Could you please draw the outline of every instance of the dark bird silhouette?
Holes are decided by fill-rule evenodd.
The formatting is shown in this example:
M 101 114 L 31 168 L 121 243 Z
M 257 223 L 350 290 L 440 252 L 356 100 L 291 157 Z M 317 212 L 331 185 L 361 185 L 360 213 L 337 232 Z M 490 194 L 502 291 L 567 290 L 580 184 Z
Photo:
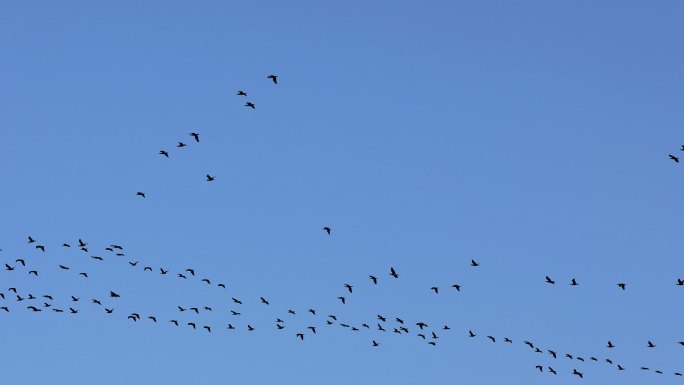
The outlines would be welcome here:
M 605 358 L 605 362 L 607 362 L 607 363 L 612 365 L 613 364 L 612 360 L 607 358 L 606 360 Z
M 28 273 L 29 275 L 34 274 L 32 275 L 38 276 L 38 272 L 36 270 L 32 270 Z
M 471 260 L 471 265 L 472 267 L 476 267 L 479 266 L 479 263 L 472 259 Z
M 341 296 L 337 298 L 340 300 L 341 300 L 342 304 L 346 304 L 346 300 L 345 297 Z
M 609 348 L 614 348 L 615 346 L 616 345 L 612 345 L 614 344 L 609 340 L 606 347 Z
M 48 300 L 53 300 L 53 297 L 50 295 L 43 295 L 43 298 L 50 299 Z
M 210 182 L 215 180 L 215 177 L 214 176 L 210 176 L 208 173 L 206 176 L 206 181 Z
M 43 252 L 45 252 L 45 246 L 41 245 L 37 245 L 36 247 L 35 245 L 35 249 L 38 249 L 42 251 Z
M 110 292 L 110 297 L 115 298 L 120 298 L 120 295 L 118 293 L 111 291 Z
M 144 192 L 137 192 L 136 195 L 138 196 L 142 196 L 140 197 L 144 198 L 146 197 Z
M 239 300 L 235 298 L 232 298 L 232 301 L 237 304 L 242 304 L 242 301 Z
M 40 309 L 39 309 L 34 306 L 29 306 L 26 308 L 35 312 L 38 312 L 42 310 Z
M 261 303 L 268 305 L 270 304 L 264 297 L 260 297 Z
M 6 311 L 4 312 L 9 312 L 9 308 L 5 306 L 1 306 L 3 307 L 0 307 L 0 309 Z
M 581 378 L 583 378 L 583 374 L 575 369 L 573 369 L 573 373 L 571 374 L 579 376 Z
M 373 347 L 377 347 L 379 346 L 379 342 L 378 344 L 375 340 L 372 340 L 372 345 Z
M 378 281 L 377 277 L 373 276 L 374 275 L 369 275 L 369 277 L 374 284 L 377 285 L 377 281 Z
M 555 351 L 549 350 L 548 349 L 548 353 L 553 356 L 554 359 L 558 358 L 557 357 L 557 353 Z
M 236 329 L 235 328 L 232 324 L 228 324 L 227 327 L 227 329 L 232 330 Z
M 152 271 L 152 267 L 149 266 L 145 266 L 143 270 L 143 271 L 147 271 L 152 272 L 153 270 Z
M 199 313 L 199 309 L 196 307 L 190 307 L 189 310 L 193 311 L 197 314 Z
M 277 329 L 281 330 L 284 329 L 284 326 L 280 325 L 281 324 L 276 324 Z
M 290 314 L 295 315 L 295 311 L 291 309 L 289 309 L 288 312 Z
M 299 339 L 303 341 L 304 339 L 304 334 L 302 333 L 298 333 L 297 332 L 296 337 L 301 338 Z
M 679 157 L 677 157 L 671 154 L 669 154 L 669 159 L 673 160 L 674 162 L 679 163 Z
M 469 330 L 469 337 L 474 337 L 477 335 L 471 331 L 473 330 Z
M 449 326 L 445 325 L 444 325 L 442 329 L 443 330 L 451 330 L 451 328 Z
M 395 318 L 395 321 L 401 324 L 404 324 L 404 321 L 403 320 L 399 318 Z
M 331 233 L 331 228 L 326 226 L 327 227 L 323 227 L 323 229 L 329 236 Z
M 621 370 L 625 370 L 624 367 L 622 367 L 619 363 L 617 366 L 618 370 L 623 371 Z
M 153 321 L 153 322 L 157 323 L 157 320 L 155 316 L 148 316 L 147 318 Z
M 103 261 L 103 257 L 99 256 L 91 256 L 92 259 L 96 260 Z
M 617 286 L 623 290 L 625 290 L 626 286 L 626 284 L 624 283 L 618 283 Z
M 495 343 L 496 342 L 495 337 L 491 336 L 487 336 L 487 338 L 488 338 L 493 342 Z
M 20 263 L 23 266 L 25 266 L 25 262 L 24 259 L 16 259 L 15 261 L 16 263 Z
M 312 315 L 316 315 L 316 313 L 315 309 L 310 309 L 312 308 L 308 309 L 308 312 L 312 314 Z
M 187 145 L 182 142 L 178 142 L 178 143 L 177 147 L 180 148 L 187 146 Z
M 426 339 L 426 336 L 424 335 L 425 334 L 419 333 L 416 335 L 424 340 Z
M 187 325 L 190 326 L 194 329 L 196 329 L 196 324 L 192 322 L 188 322 Z
M 16 295 L 17 293 L 17 289 L 13 287 L 11 287 L 7 290 L 14 292 Z
M 195 272 L 194 269 L 189 268 L 185 270 L 185 271 L 190 273 L 192 276 L 195 276 Z
M 539 370 L 541 372 L 543 372 L 543 367 L 540 365 L 536 365 L 535 368 Z
M 571 281 L 570 285 L 575 286 L 579 285 L 578 284 L 575 278 L 574 277 Z
M 80 298 L 79 297 L 71 296 L 71 298 L 72 302 L 76 302 L 79 301 Z
M 220 282 L 217 286 L 225 289 L 226 288 L 225 284 L 221 283 Z
M 195 141 L 199 143 L 200 139 L 199 141 L 199 134 L 194 132 L 188 134 L 193 137 L 195 140 Z
M 111 309 L 105 307 L 105 309 L 106 313 L 111 314 L 112 314 L 114 310 L 113 308 Z
M 78 310 L 70 307 L 70 309 L 69 307 L 70 313 L 74 314 L 78 313 Z
M 266 77 L 272 80 L 274 84 L 277 84 L 277 80 L 278 76 L 276 75 L 271 74 Z
M 138 261 L 134 262 L 128 262 L 130 265 L 131 266 L 135 267 L 140 262 Z
M 233 316 L 238 316 L 242 314 L 233 310 L 230 310 L 230 311 Z
M 168 158 L 169 158 L 169 154 L 168 152 L 164 150 L 160 150 L 159 154 Z
M 345 284 L 344 287 L 348 289 L 349 293 L 352 293 L 352 290 L 353 286 L 349 284 Z
M 177 320 L 170 320 L 169 322 L 173 323 L 175 326 L 179 326 L 179 324 Z
M 59 268 L 63 270 L 69 270 L 69 267 L 63 265 L 59 265 Z
M 210 326 L 205 325 L 205 326 L 202 327 L 205 329 L 210 333 L 211 333 L 211 329 Z
M 378 322 L 377 327 L 378 325 L 378 330 L 381 331 L 385 331 L 385 330 Z
M 61 246 L 66 247 L 72 247 L 67 243 L 63 243 L 63 245 Z
M 647 346 L 647 347 L 652 348 L 656 347 L 655 346 L 649 339 Z
M 573 355 L 569 354 L 567 354 L 564 356 L 570 359 L 573 359 Z
M 677 283 L 676 285 L 680 286 L 684 286 L 684 279 L 677 279 Z
M 550 284 L 555 284 L 555 281 L 553 280 L 548 276 L 544 277 L 546 278 L 546 282 Z
M 436 346 L 436 342 L 432 341 L 428 342 L 428 345 Z
M 252 326 L 248 324 L 247 326 L 248 330 L 249 331 L 253 331 L 255 330 Z
M 241 90 L 238 90 L 236 94 L 238 96 L 247 96 L 247 93 Z
M 640 370 L 647 371 L 651 370 L 647 367 L 641 367 Z
M 312 326 L 308 326 L 307 329 L 309 329 L 314 333 L 312 334 L 316 334 L 316 327 Z
M 200 281 L 205 282 L 210 285 L 211 283 L 209 279 L 205 278 Z
M 253 109 L 255 109 L 255 104 L 251 102 L 247 102 L 245 105 L 245 106 L 250 107 Z
M 419 327 L 422 330 L 427 327 L 429 326 L 426 323 L 422 322 L 417 322 L 415 325 Z
M 456 290 L 460 292 L 461 286 L 462 285 L 455 284 L 450 287 L 457 289 Z
M 398 275 L 393 267 L 391 267 L 390 270 L 390 275 L 394 277 L 394 278 L 398 278 Z
M 100 301 L 96 299 L 92 299 L 92 303 L 100 305 L 102 305 L 101 301 Z
M 434 286 L 429 289 L 432 290 L 437 294 L 438 294 L 439 288 Z
M 386 318 L 380 315 L 377 315 L 377 319 L 383 321 L 381 322 L 386 322 Z
M 7 264 L 5 264 L 5 268 L 7 271 L 11 271 L 15 270 L 15 268 L 11 266 L 10 266 Z
M 36 241 L 30 236 L 28 236 L 28 243 L 33 243 Z
M 85 277 L 85 278 L 89 278 L 88 277 L 87 273 L 83 272 L 79 273 L 79 275 L 81 275 Z
M 184 275 L 180 273 L 179 272 L 178 277 L 183 279 L 187 279 L 188 278 Z
M 166 275 L 169 271 L 170 270 L 165 270 L 162 268 L 160 268 L 160 274 L 162 275 Z

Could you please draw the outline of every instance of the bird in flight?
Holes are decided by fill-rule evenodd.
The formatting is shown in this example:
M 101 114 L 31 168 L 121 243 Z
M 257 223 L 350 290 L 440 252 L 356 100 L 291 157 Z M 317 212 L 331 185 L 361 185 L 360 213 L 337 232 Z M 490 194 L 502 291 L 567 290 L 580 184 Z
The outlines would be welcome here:
M 461 286 L 462 285 L 455 284 L 450 287 L 457 289 L 456 290 L 460 292 Z
M 579 376 L 581 378 L 583 378 L 583 374 L 575 369 L 573 369 L 573 373 L 571 374 Z
M 28 236 L 28 242 L 26 243 L 33 243 L 36 241 L 30 236 Z
M 609 348 L 614 348 L 615 346 L 616 345 L 612 345 L 614 344 L 609 340 L 606 347 Z
M 255 104 L 251 102 L 247 102 L 245 105 L 245 106 L 250 107 L 253 109 L 255 109 Z
M 331 228 L 326 226 L 327 227 L 323 227 L 323 229 L 329 236 L 331 233 Z
M 199 141 L 199 134 L 194 132 L 192 132 L 188 134 L 193 137 L 195 140 L 195 141 L 199 143 L 200 139 Z
M 437 294 L 438 294 L 439 288 L 434 286 L 429 289 L 432 290 Z
M 349 293 L 352 293 L 352 290 L 353 286 L 349 284 L 345 284 L 344 287 L 348 289 Z
M 474 260 L 471 259 L 471 265 L 472 267 L 476 267 L 479 266 L 479 263 Z
M 669 159 L 673 160 L 674 162 L 679 163 L 679 157 L 677 157 L 671 154 L 669 154 Z
M 346 304 L 346 300 L 345 297 L 341 296 L 337 298 L 340 300 L 341 300 L 342 304 Z
M 394 278 L 398 278 L 398 275 L 393 267 L 391 267 L 390 271 L 390 275 L 394 277 Z
M 625 290 L 626 286 L 626 284 L 624 283 L 618 283 L 617 285 L 620 289 Z
M 236 94 L 238 96 L 247 96 L 247 93 L 241 90 L 238 90 Z
M 182 142 L 178 142 L 178 143 L 177 147 L 180 148 L 187 146 L 187 145 Z
M 555 281 L 553 280 L 548 276 L 544 277 L 546 278 L 546 283 L 553 284 L 555 284 Z
M 138 196 L 142 196 L 140 197 L 145 198 L 145 193 L 143 192 L 137 192 L 136 195 Z
M 35 245 L 35 249 L 39 249 L 43 252 L 45 252 L 45 246 L 41 245 L 37 245 L 36 247 Z
M 206 176 L 206 181 L 209 182 L 213 181 L 215 180 L 215 176 L 210 176 L 208 173 Z
M 169 154 L 168 152 L 164 150 L 160 150 L 159 154 L 168 158 L 169 158 Z
M 377 285 L 377 277 L 373 276 L 374 275 L 369 275 L 369 277 L 374 284 Z
M 574 277 L 571 281 L 570 285 L 575 286 L 579 285 L 578 284 L 575 278 Z
M 277 80 L 278 76 L 276 75 L 271 74 L 266 77 L 272 80 L 274 84 L 277 84 Z
M 655 346 L 649 339 L 647 346 L 647 347 L 652 348 L 656 347 Z

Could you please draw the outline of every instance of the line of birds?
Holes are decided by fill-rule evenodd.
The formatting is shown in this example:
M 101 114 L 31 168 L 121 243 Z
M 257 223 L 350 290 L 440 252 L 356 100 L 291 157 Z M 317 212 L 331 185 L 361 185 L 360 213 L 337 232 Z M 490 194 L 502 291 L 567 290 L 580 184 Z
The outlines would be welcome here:
M 435 346 L 439 337 L 435 330 L 422 331 L 429 326 L 426 322 L 421 321 L 414 324 L 420 329 L 416 336 L 425 340 L 429 339 L 428 344 Z M 411 333 L 403 318 L 395 317 L 396 327 L 389 327 L 396 334 L 402 335 Z M 214 310 L 211 306 L 178 306 L 178 312 L 190 311 L 198 315 L 202 312 Z M 359 327 L 353 326 L 349 323 L 340 322 L 339 325 L 357 333 L 362 328 L 371 329 L 369 323 L 362 323 Z M 104 249 L 119 256 L 124 256 L 123 247 L 116 244 L 112 244 Z M 378 314 L 377 332 L 386 332 L 385 327 L 388 317 Z M 30 293 L 22 297 L 14 287 L 9 289 L 17 295 L 17 302 L 38 299 Z M 42 308 L 50 308 L 57 314 L 65 311 L 60 307 L 55 307 L 52 303 L 45 301 Z M 178 274 L 179 278 L 187 278 L 186 274 L 195 277 L 195 269 L 189 268 Z M 132 312 L 126 317 L 134 322 L 141 320 L 140 312 Z M 285 323 L 279 316 L 276 320 L 276 330 L 285 329 Z M 400 277 L 395 267 L 390 267 L 388 275 L 395 279 Z M 346 283 L 341 286 L 350 294 L 354 293 L 352 284 Z M 79 238 L 78 245 L 82 251 L 87 251 L 87 243 Z M 27 310 L 34 312 L 41 312 L 41 308 L 35 305 L 28 305 Z M 197 320 L 189 320 L 186 325 L 196 330 L 198 324 Z M 333 325 L 338 317 L 334 315 L 329 315 L 326 324 Z M 305 328 L 312 334 L 316 334 L 317 326 L 311 324 Z M 574 359 L 584 362 L 583 357 L 570 354 L 566 354 L 567 358 Z M 379 278 L 375 275 L 368 276 L 374 286 L 378 284 Z M 149 314 L 146 318 L 156 324 L 159 316 Z M 307 331 L 295 333 L 296 337 L 303 341 Z M 107 314 L 112 314 L 115 308 L 104 305 L 104 309 Z M 263 296 L 259 298 L 261 304 L 270 305 L 270 301 Z M 529 342 L 524 342 L 538 353 L 544 352 Z M 177 319 L 170 319 L 169 323 L 179 327 L 181 321 Z M 242 305 L 243 301 L 235 297 L 231 298 L 233 304 Z M 243 315 L 238 311 L 230 309 L 231 316 L 237 317 Z M 25 268 L 26 264 L 25 259 L 20 258 L 15 261 Z M 119 298 L 120 294 L 114 291 L 110 291 L 110 298 Z M 481 265 L 474 259 L 469 262 L 473 268 Z M 573 368 L 573 374 L 583 378 L 583 373 Z M 169 273 L 169 269 L 159 268 L 160 274 L 165 275 Z M 103 305 L 101 300 L 93 298 L 92 303 L 96 305 Z M 376 347 L 381 346 L 377 340 L 372 339 L 371 346 Z M 79 310 L 69 305 L 69 313 L 74 314 Z M 236 326 L 229 322 L 226 330 L 235 330 Z M 247 323 L 247 331 L 255 331 L 253 324 Z M 340 295 L 337 299 L 346 304 L 347 297 Z M 37 242 L 30 235 L 27 240 L 30 245 Z M 294 309 L 288 309 L 287 314 L 293 316 L 297 314 Z M 646 345 L 649 348 L 655 348 L 655 344 L 649 340 Z M 211 279 L 203 278 L 201 282 L 211 285 Z M 327 226 L 322 229 L 330 236 L 331 228 Z M 211 325 L 203 325 L 203 329 L 210 333 Z M 548 275 L 545 280 L 550 284 L 556 284 Z M 467 335 L 472 338 L 477 335 L 470 329 Z M 549 354 L 556 358 L 556 350 L 548 350 Z M 496 342 L 495 336 L 487 335 L 488 340 Z M 450 326 L 444 325 L 441 330 L 446 331 L 451 330 Z M 79 297 L 71 296 L 72 302 L 79 302 Z M 606 347 L 615 348 L 614 344 L 609 340 Z M 153 271 L 152 267 L 144 266 L 143 271 Z M 308 308 L 309 313 L 316 315 L 316 309 Z M 514 343 L 510 338 L 504 338 L 504 343 Z M 92 259 L 103 261 L 103 257 L 91 256 Z M 455 284 L 451 286 L 460 292 L 460 285 Z M 36 270 L 30 270 L 29 275 L 38 275 Z M 439 288 L 435 286 L 430 289 L 438 294 Z M 9 312 L 9 306 L 2 306 L 0 309 Z M 128 262 L 130 266 L 135 267 L 139 262 Z M 549 367 L 548 372 L 557 374 L 555 369 Z M 52 295 L 44 295 L 43 298 L 53 300 Z M 65 243 L 61 245 L 70 249 L 71 244 Z M 69 270 L 65 265 L 59 265 L 60 269 Z M 7 265 L 9 271 L 14 271 L 15 267 Z M 570 285 L 578 285 L 577 281 L 573 279 Z M 226 285 L 219 282 L 218 286 L 225 289 Z M 678 280 L 678 285 L 684 285 L 684 280 Z M 591 357 L 590 361 L 598 361 L 596 357 Z M 618 364 L 618 370 L 625 370 L 622 366 Z M 5 299 L 4 293 L 0 293 L 0 298 Z M 543 372 L 543 367 L 539 369 L 540 364 L 536 368 Z M 684 346 L 684 341 L 679 341 L 680 345 Z M 612 363 L 611 359 L 606 359 L 607 363 Z M 663 373 L 659 369 L 654 373 Z M 646 366 L 641 370 L 649 370 Z M 681 372 L 675 372 L 679 377 Z M 40 250 L 45 251 L 44 245 Z
M 669 158 L 670 159 L 674 161 L 675 163 L 679 163 L 680 162 L 680 158 L 674 155 L 670 154 L 668 154 Z M 684 151 L 684 145 L 681 145 L 680 151 Z

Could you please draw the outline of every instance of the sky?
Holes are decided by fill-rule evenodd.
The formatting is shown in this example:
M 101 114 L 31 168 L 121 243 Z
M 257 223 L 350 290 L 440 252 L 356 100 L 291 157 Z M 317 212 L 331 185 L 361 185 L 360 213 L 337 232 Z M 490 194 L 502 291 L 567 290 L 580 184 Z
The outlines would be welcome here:
M 17 268 L 1 272 L 0 324 L 2 375 L 6 383 L 191 384 L 487 384 L 509 382 L 531 384 L 682 383 L 672 372 L 684 371 L 684 333 L 681 328 L 684 268 L 682 257 L 684 165 L 668 160 L 668 154 L 681 156 L 684 93 L 683 5 L 676 1 L 344 1 L 257 1 L 136 1 L 4 2 L 0 5 L 0 250 L 0 262 Z M 53 296 L 52 308 L 78 307 L 78 314 L 28 311 L 26 305 L 42 306 L 44 294 Z M 440 338 L 421 340 L 415 322 L 426 322 Z M 39 298 L 18 303 L 10 287 Z M 409 333 L 393 334 L 397 317 L 405 320 Z M 377 314 L 387 317 L 385 333 L 377 331 Z M 123 246 L 123 257 L 105 250 L 111 243 Z M 199 314 L 178 311 L 177 306 L 202 308 Z M 194 268 L 197 276 L 180 279 L 186 268 Z M 525 339 L 544 351 L 541 355 L 523 344 Z M 78 249 L 78 238 L 88 243 L 88 253 Z M 585 362 L 561 357 L 566 353 L 584 357 Z M 126 317 L 135 311 L 142 316 L 136 323 Z M 284 330 L 276 330 L 276 318 L 283 318 Z M 266 76 L 278 74 L 277 86 Z M 198 144 L 189 133 L 200 133 Z

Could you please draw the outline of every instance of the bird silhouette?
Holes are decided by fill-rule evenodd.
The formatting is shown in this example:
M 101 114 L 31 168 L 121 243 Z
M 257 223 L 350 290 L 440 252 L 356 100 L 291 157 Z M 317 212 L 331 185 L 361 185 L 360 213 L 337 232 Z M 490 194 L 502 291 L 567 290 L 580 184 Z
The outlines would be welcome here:
M 471 259 L 471 265 L 472 267 L 476 267 L 479 266 L 479 263 L 474 260 Z
M 193 137 L 195 140 L 195 141 L 199 143 L 200 142 L 199 138 L 199 134 L 194 132 L 192 132 L 188 134 Z
M 238 96 L 247 96 L 247 93 L 241 90 L 238 90 L 236 94 Z
M 159 154 L 168 158 L 169 158 L 169 154 L 168 152 L 164 150 L 160 150 Z
M 469 330 L 469 337 L 474 337 L 477 335 L 471 331 L 473 330 Z
M 299 339 L 303 341 L 304 339 L 304 334 L 302 333 L 298 333 L 297 332 L 296 337 L 301 338 Z
M 113 291 L 110 291 L 110 297 L 115 298 L 120 298 L 120 295 L 117 293 Z
M 327 227 L 323 227 L 323 229 L 329 236 L 331 233 L 331 228 L 326 226 Z
M 5 264 L 5 268 L 7 271 L 11 271 L 15 270 L 15 267 L 10 266 L 7 264 Z
M 619 283 L 616 285 L 624 291 L 626 287 L 626 284 L 624 283 Z
M 345 297 L 341 296 L 337 298 L 343 303 L 341 304 L 344 304 L 346 303 L 346 301 Z
M 649 340 L 647 344 L 647 347 L 652 348 L 653 348 L 656 346 Z
M 684 286 L 684 279 L 677 279 L 677 281 L 676 285 L 680 286 Z
M 142 196 L 140 197 L 144 198 L 146 197 L 144 192 L 137 192 L 136 195 L 138 196 Z
M 377 277 L 373 276 L 374 275 L 369 275 L 369 279 L 373 282 L 373 284 L 377 285 L 377 281 L 378 281 Z
M 679 157 L 677 157 L 671 154 L 669 154 L 669 159 L 673 160 L 674 162 L 679 163 Z
M 86 278 L 88 278 L 88 274 L 84 272 L 82 272 L 78 274 L 81 275 Z
M 188 322 L 187 325 L 190 326 L 194 329 L 196 329 L 196 324 L 192 322 Z
M 185 270 L 185 271 L 190 273 L 192 276 L 195 276 L 195 272 L 194 269 L 189 268 Z
M 176 147 L 180 148 L 188 146 L 186 144 L 182 142 L 178 142 L 177 146 Z
M 35 245 L 35 249 L 38 249 L 42 251 L 43 252 L 45 252 L 45 246 L 41 245 L 37 245 L 36 247 Z
M 456 289 L 459 293 L 460 292 L 461 286 L 462 285 L 455 284 L 454 283 L 451 287 Z
M 210 176 L 208 173 L 206 176 L 206 181 L 210 182 L 215 180 L 215 177 L 214 176 Z
M 571 374 L 579 376 L 581 378 L 583 378 L 583 373 L 580 372 L 575 369 L 573 369 L 573 373 Z
M 157 323 L 157 320 L 155 316 L 148 316 L 147 318 L 153 321 L 153 322 Z
M 111 309 L 105 307 L 105 309 L 106 313 L 111 314 L 112 314 L 114 310 L 113 308 Z
M 612 345 L 614 344 L 609 340 L 606 347 L 609 348 L 614 348 L 615 346 L 616 345 Z
M 205 278 L 200 281 L 203 282 L 204 282 L 210 285 L 211 283 L 209 279 Z
M 250 107 L 253 109 L 255 109 L 255 104 L 251 102 L 247 102 L 245 105 L 245 106 Z
M 175 326 L 179 326 L 179 324 L 177 320 L 170 320 L 169 322 L 174 324 Z
M 25 263 L 24 259 L 23 259 L 19 258 L 21 259 L 17 259 L 16 258 L 15 263 L 19 263 L 23 266 L 26 266 Z
M 255 330 L 253 326 L 252 328 L 252 326 L 248 324 L 247 326 L 248 330 L 249 331 L 253 331 Z
M 239 300 L 235 298 L 232 298 L 232 301 L 237 304 L 243 304 L 242 301 Z
M 438 294 L 439 288 L 434 286 L 429 289 L 432 290 L 437 294 Z
M 379 343 L 374 340 L 372 340 L 372 346 L 374 347 L 378 347 L 379 345 Z
M 495 337 L 491 336 L 487 336 L 487 338 L 491 340 L 491 341 L 495 343 L 496 341 Z
M 28 236 L 28 243 L 32 243 L 37 242 L 30 236 Z
M 539 370 L 541 372 L 543 372 L 543 367 L 540 365 L 536 365 L 535 368 Z
M 277 80 L 278 76 L 276 75 L 271 74 L 266 77 L 272 80 L 274 84 L 277 84 Z
M 578 284 L 575 278 L 574 277 L 571 281 L 570 285 L 575 286 L 579 285 Z
M 546 278 L 546 282 L 550 284 L 555 284 L 555 281 L 553 280 L 548 276 L 544 277 Z
M 161 275 L 165 275 L 170 271 L 168 270 L 164 270 L 164 269 L 160 267 L 160 273 Z
M 210 334 L 211 332 L 211 327 L 207 325 L 203 326 L 204 330 L 205 328 Z
M 344 284 L 344 287 L 348 289 L 349 293 L 352 293 L 352 290 L 353 286 L 349 284 Z
M 261 303 L 268 305 L 270 304 L 264 297 L 260 297 Z
M 390 275 L 394 277 L 394 278 L 398 278 L 398 275 L 393 267 L 391 267 L 390 270 Z
M 34 274 L 32 275 L 38 276 L 38 272 L 36 270 L 32 270 L 28 272 L 29 275 Z

